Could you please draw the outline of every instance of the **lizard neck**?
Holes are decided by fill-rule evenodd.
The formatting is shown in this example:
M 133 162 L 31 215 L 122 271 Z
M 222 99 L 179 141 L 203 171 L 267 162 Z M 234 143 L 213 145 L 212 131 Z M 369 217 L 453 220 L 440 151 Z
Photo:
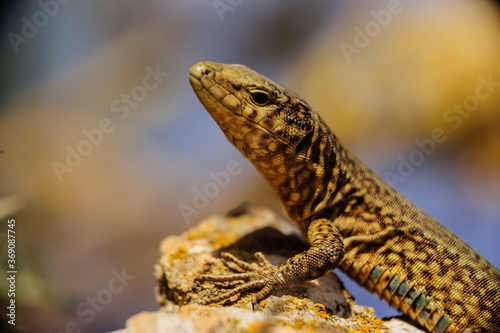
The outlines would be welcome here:
M 338 193 L 343 190 L 347 180 L 345 172 L 350 164 L 348 153 L 320 118 L 318 118 L 311 133 L 300 146 L 299 150 L 293 154 L 284 154 L 277 157 L 275 156 L 272 161 L 254 161 L 258 169 L 270 184 L 276 193 L 289 217 L 296 222 L 301 222 L 314 216 L 328 207 L 334 205 Z

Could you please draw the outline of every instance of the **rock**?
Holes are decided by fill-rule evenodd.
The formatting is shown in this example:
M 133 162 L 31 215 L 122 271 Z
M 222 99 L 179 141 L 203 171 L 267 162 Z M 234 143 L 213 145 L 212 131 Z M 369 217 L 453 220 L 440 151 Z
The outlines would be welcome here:
M 129 319 L 124 330 L 118 331 L 122 333 L 157 332 L 322 332 L 344 333 L 365 332 L 423 332 L 402 321 L 393 319 L 388 326 L 384 320 L 375 317 L 373 309 L 355 304 L 353 298 L 344 288 L 342 283 L 334 273 L 289 289 L 276 290 L 252 308 L 250 299 L 254 290 L 244 294 L 239 298 L 222 304 L 198 305 L 200 298 L 212 295 L 219 289 L 231 290 L 239 281 L 227 282 L 196 281 L 195 277 L 201 274 L 229 274 L 233 273 L 221 262 L 220 253 L 227 252 L 248 262 L 256 262 L 253 254 L 257 251 L 262 251 L 273 264 L 277 265 L 308 247 L 293 227 L 279 219 L 271 210 L 245 204 L 226 215 L 208 218 L 179 236 L 168 236 L 161 242 L 158 262 L 155 267 L 155 276 L 159 284 L 156 293 L 157 301 L 162 305 L 162 309 L 156 312 L 142 312 Z

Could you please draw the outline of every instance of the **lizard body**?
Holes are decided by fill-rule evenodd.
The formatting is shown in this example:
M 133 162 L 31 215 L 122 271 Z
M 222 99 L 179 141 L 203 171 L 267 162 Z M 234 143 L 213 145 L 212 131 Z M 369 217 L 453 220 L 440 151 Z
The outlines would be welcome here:
M 245 66 L 200 62 L 190 69 L 190 82 L 198 98 L 231 142 L 251 161 L 273 188 L 290 218 L 297 223 L 310 248 L 288 260 L 278 267 L 271 266 L 261 254 L 256 255 L 263 268 L 259 270 L 252 269 L 247 264 L 227 254 L 222 257 L 238 265 L 244 273 L 216 277 L 205 274 L 198 279 L 217 281 L 246 280 L 244 284 L 229 292 L 205 300 L 206 303 L 223 301 L 236 294 L 251 289 L 261 289 L 251 297 L 253 303 L 263 298 L 273 289 L 286 287 L 319 277 L 338 267 L 364 287 L 417 322 L 430 332 L 500 332 L 500 272 L 485 259 L 456 236 L 406 199 L 360 161 L 343 146 L 320 117 L 307 103 L 285 88 Z

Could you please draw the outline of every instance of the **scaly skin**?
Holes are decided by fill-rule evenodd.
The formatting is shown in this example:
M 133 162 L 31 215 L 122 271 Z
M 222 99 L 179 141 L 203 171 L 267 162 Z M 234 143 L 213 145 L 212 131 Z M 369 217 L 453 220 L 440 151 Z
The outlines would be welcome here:
M 190 69 L 190 82 L 198 98 L 231 142 L 251 161 L 276 192 L 290 218 L 297 223 L 310 248 L 275 268 L 260 254 L 255 255 L 262 265 L 262 269 L 256 269 L 228 254 L 222 255 L 225 259 L 234 263 L 241 269 L 240 273 L 227 276 L 201 275 L 200 280 L 224 281 L 245 280 L 243 285 L 227 293 L 203 300 L 204 303 L 219 302 L 249 289 L 261 289 L 251 298 L 254 303 L 263 298 L 274 289 L 290 286 L 321 276 L 338 267 L 364 287 L 417 322 L 430 332 L 500 332 L 500 273 L 487 260 L 397 192 L 341 145 L 339 141 L 319 116 L 307 103 L 291 92 L 245 66 L 200 61 Z

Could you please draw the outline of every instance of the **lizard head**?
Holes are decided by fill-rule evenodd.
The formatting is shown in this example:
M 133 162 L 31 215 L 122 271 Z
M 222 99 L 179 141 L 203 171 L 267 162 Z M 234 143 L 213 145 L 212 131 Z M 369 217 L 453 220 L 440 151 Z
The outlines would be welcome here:
M 227 138 L 244 154 L 267 180 L 278 194 L 290 217 L 300 219 L 307 217 L 315 209 L 324 205 L 328 185 L 336 159 L 334 152 L 335 138 L 316 112 L 311 109 L 307 103 L 285 88 L 243 65 L 229 65 L 210 62 L 200 62 L 190 67 L 190 83 L 199 100 L 222 130 Z
M 290 157 L 297 158 L 302 150 L 310 140 L 313 132 L 314 115 L 307 103 L 281 86 L 243 65 L 229 65 L 210 62 L 200 62 L 190 67 L 190 82 L 196 94 L 200 101 L 222 130 L 226 136 L 242 153 L 253 162 L 266 161 L 273 159 L 277 164 L 279 159 Z

